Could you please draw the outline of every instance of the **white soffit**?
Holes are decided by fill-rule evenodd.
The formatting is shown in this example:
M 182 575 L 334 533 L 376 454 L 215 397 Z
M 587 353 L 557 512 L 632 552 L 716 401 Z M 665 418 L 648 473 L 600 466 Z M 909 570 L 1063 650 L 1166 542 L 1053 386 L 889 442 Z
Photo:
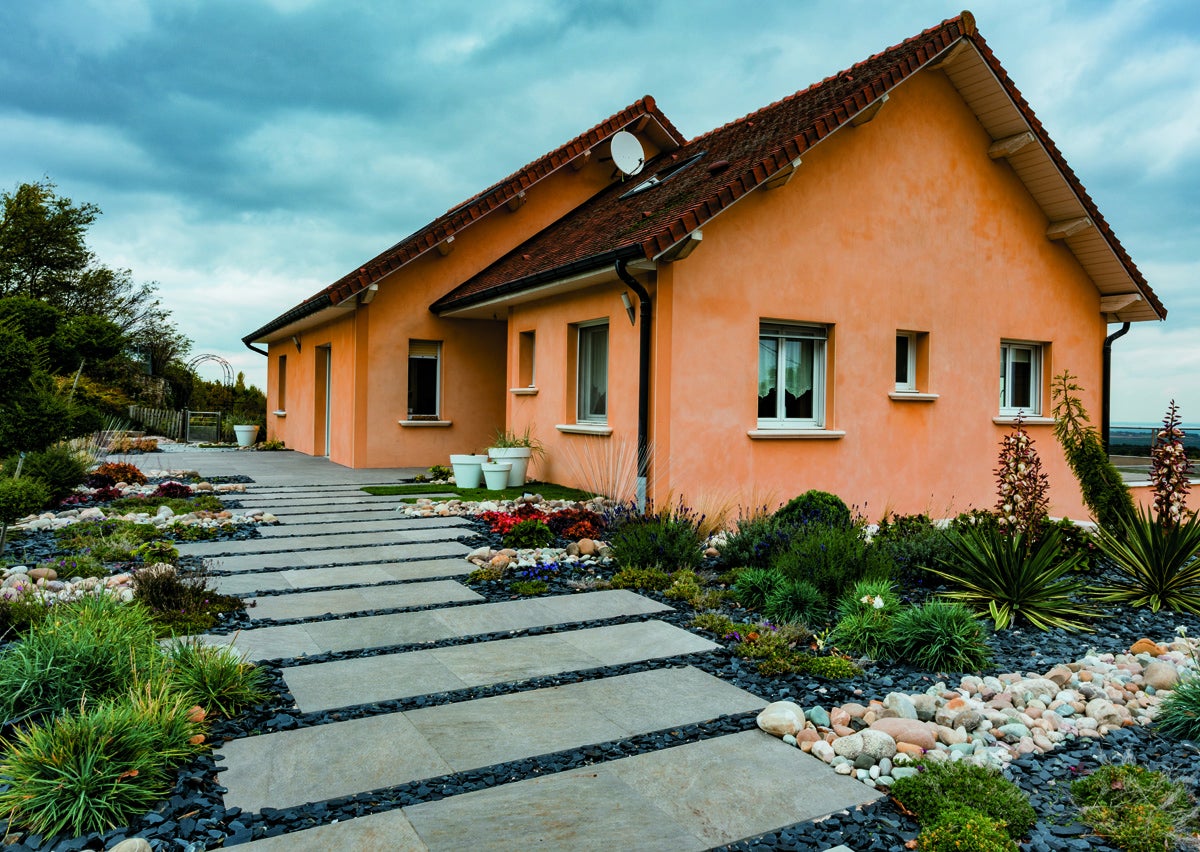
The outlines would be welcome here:
M 977 49 L 972 45 L 942 69 L 976 115 L 982 126 L 996 142 L 1031 130 L 1018 108 Z M 1089 216 L 1088 211 L 1035 135 L 1035 141 L 1005 158 L 1052 224 Z M 1062 240 L 1074 254 L 1102 296 L 1139 292 L 1139 288 L 1112 247 L 1094 225 Z M 1160 319 L 1151 303 L 1143 297 L 1110 317 L 1120 321 L 1148 321 Z

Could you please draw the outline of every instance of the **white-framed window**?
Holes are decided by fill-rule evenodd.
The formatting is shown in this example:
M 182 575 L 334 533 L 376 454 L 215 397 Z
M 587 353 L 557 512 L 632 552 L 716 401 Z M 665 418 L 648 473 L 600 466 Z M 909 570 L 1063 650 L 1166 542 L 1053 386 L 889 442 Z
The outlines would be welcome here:
M 1014 416 L 1020 413 L 1031 416 L 1040 416 L 1042 412 L 1042 376 L 1043 346 L 1036 343 L 1003 341 L 1000 350 L 1000 415 Z
M 897 331 L 896 336 L 895 386 L 896 392 L 917 392 L 917 336 L 915 332 Z
M 408 359 L 408 419 L 437 419 L 440 414 L 440 362 L 441 342 L 410 339 Z
M 576 393 L 577 423 L 607 423 L 608 358 L 609 326 L 607 320 L 598 322 L 577 325 L 577 382 Z
M 760 326 L 758 367 L 758 424 L 760 428 L 822 428 L 824 424 L 827 327 L 823 326 L 769 322 L 762 322 Z

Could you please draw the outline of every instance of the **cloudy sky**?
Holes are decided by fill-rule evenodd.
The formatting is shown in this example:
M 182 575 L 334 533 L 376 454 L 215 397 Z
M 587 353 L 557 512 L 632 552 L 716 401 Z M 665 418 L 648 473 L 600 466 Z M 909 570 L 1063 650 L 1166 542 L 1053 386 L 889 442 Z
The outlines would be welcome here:
M 89 240 L 102 261 L 156 283 L 197 353 L 218 353 L 262 387 L 266 360 L 241 346 L 240 338 L 466 198 L 649 92 L 684 135 L 695 136 L 815 82 L 957 13 L 962 6 L 928 0 L 759 0 L 755 2 L 599 0 L 2 0 L 0 12 L 0 189 L 49 177 L 65 196 L 97 204 L 104 211 Z M 1158 420 L 1169 398 L 1180 400 L 1187 421 L 1200 421 L 1200 32 L 1200 7 L 1193 1 L 977 0 L 971 7 L 983 33 L 1171 314 L 1166 324 L 1139 324 L 1115 346 L 1113 420 Z

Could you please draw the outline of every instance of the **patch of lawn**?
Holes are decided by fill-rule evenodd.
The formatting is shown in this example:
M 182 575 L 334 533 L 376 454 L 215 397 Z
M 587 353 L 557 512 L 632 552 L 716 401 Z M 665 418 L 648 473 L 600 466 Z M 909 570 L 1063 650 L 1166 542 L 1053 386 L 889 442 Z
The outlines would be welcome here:
M 446 493 L 453 493 L 454 497 L 433 497 L 435 501 L 458 499 L 471 502 L 484 501 L 513 500 L 527 493 L 537 493 L 547 500 L 562 500 L 585 501 L 591 499 L 594 495 L 588 492 L 551 483 L 530 482 L 523 487 L 510 488 L 494 491 L 483 488 L 465 489 L 450 485 L 411 484 L 378 486 L 365 486 L 362 490 L 373 495 L 383 496 L 404 495 L 427 495 Z M 416 500 L 405 500 L 404 502 L 413 502 Z

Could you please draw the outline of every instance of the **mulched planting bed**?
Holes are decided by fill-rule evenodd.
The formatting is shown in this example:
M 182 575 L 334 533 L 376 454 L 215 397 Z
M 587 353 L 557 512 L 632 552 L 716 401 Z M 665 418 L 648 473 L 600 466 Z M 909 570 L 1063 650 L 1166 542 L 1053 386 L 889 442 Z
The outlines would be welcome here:
M 174 791 L 161 807 L 126 829 L 60 842 L 17 834 L 14 850 L 103 849 L 122 837 L 142 836 L 165 848 L 197 852 L 401 807 L 753 728 L 755 714 L 748 713 L 677 728 L 293 808 L 249 814 L 222 806 L 219 765 L 210 754 L 200 755 L 180 772 Z M 688 605 L 653 591 L 638 592 L 673 607 L 672 611 L 573 625 L 587 627 L 657 619 L 694 632 L 723 646 L 719 651 L 601 668 L 307 714 L 298 711 L 282 677 L 287 668 L 330 661 L 552 633 L 561 628 L 542 627 L 408 645 L 342 652 L 261 663 L 274 698 L 234 719 L 213 723 L 209 742 L 317 725 L 660 668 L 691 665 L 770 701 L 788 699 L 807 707 L 882 698 L 890 692 L 922 692 L 940 681 L 955 688 L 960 674 L 921 671 L 900 664 L 866 665 L 862 676 L 836 681 L 808 674 L 772 676 L 759 675 L 754 662 L 733 656 L 734 641 L 689 627 L 694 614 Z M 1046 754 L 1015 758 L 1006 774 L 1030 796 L 1039 817 L 1022 850 L 1115 850 L 1078 822 L 1068 783 L 1102 764 L 1134 760 L 1143 767 L 1163 770 L 1196 793 L 1200 748 L 1195 743 L 1167 740 L 1150 728 L 1120 728 L 1100 740 L 1080 738 Z M 1200 616 L 1113 606 L 1088 634 L 1020 627 L 993 634 L 988 640 L 994 662 L 984 674 L 1044 672 L 1056 664 L 1073 662 L 1091 653 L 1123 653 L 1139 638 L 1167 641 L 1180 625 L 1200 636 Z M 919 834 L 917 824 L 886 798 L 860 810 L 786 827 L 721 848 L 731 850 L 824 850 L 842 843 L 856 851 L 902 849 Z M 446 603 L 279 621 L 253 621 L 253 610 L 223 616 L 217 633 L 270 624 L 349 619 L 369 615 L 445 608 Z M 610 579 L 612 568 L 595 568 L 586 576 L 562 574 L 548 578 L 547 596 L 580 592 L 579 583 Z M 503 541 L 480 520 L 472 519 L 459 540 L 500 549 Z M 505 580 L 468 584 L 489 602 L 518 599 Z M 731 605 L 726 609 L 735 621 L 754 621 L 753 615 Z M 787 778 L 746 778 L 746 784 L 787 784 Z M 696 572 L 715 575 L 720 569 L 710 560 Z M 234 534 L 223 541 L 254 537 Z

